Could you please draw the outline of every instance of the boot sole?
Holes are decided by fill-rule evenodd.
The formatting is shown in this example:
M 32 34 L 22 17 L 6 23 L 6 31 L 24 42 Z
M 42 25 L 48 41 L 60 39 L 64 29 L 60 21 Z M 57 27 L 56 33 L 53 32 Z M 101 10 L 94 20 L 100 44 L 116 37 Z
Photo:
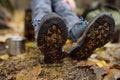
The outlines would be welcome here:
M 70 52 L 70 57 L 74 59 L 80 60 L 84 60 L 88 58 L 89 56 L 90 58 L 90 56 L 96 48 L 101 47 L 107 43 L 111 38 L 114 31 L 115 24 L 114 20 L 111 16 L 106 13 L 101 13 L 103 14 L 98 14 L 100 15 L 96 17 L 92 20 L 83 34 L 82 37 L 79 38 L 77 42 L 77 46 L 73 48 Z
M 48 14 L 45 16 L 43 18 L 40 25 L 38 26 L 40 26 L 38 30 L 37 41 L 38 48 L 39 48 L 44 55 L 44 59 L 45 63 L 52 63 L 57 62 L 61 60 L 63 56 L 62 55 L 62 47 L 65 43 L 67 39 L 68 34 L 66 26 L 63 20 L 57 15 L 53 13 L 49 13 L 51 14 Z

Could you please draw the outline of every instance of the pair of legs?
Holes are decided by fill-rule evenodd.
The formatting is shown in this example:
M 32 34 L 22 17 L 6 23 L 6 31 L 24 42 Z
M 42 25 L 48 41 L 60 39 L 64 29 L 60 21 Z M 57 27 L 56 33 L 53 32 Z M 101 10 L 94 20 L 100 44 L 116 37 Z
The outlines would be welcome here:
M 62 50 L 61 45 L 62 47 L 66 40 L 66 39 L 66 35 L 67 37 L 69 33 L 67 32 L 70 32 L 71 29 L 75 24 L 80 22 L 80 20 L 76 15 L 74 12 L 73 13 L 70 7 L 67 3 L 63 3 L 62 0 L 31 0 L 31 6 L 33 14 L 32 17 L 33 24 L 36 35 L 36 36 L 35 36 L 37 40 L 37 37 L 39 30 L 39 24 L 40 24 L 42 19 L 44 16 L 50 14 L 50 15 L 48 16 L 53 16 L 54 18 L 54 14 L 53 15 L 51 14 L 49 13 L 53 13 L 51 12 L 55 11 L 53 12 L 59 15 L 64 22 L 61 21 L 61 24 L 64 24 L 61 26 L 66 27 L 68 28 L 66 29 L 65 29 L 62 31 L 60 32 L 64 32 L 63 35 L 65 36 L 64 38 L 63 36 L 64 40 L 62 43 L 58 43 L 60 44 L 55 46 L 61 46 L 59 47 L 58 47 L 60 50 L 56 49 L 59 50 L 57 51 L 58 54 L 60 53 L 61 56 L 61 50 L 61 48 Z M 49 60 L 47 55 L 44 56 L 48 58 L 45 58 L 46 61 Z M 86 22 L 82 21 L 81 19 L 81 23 L 83 22 L 83 24 L 88 23 L 85 21 Z M 44 50 L 46 49 L 42 49 L 43 51 L 41 52 L 48 53 Z M 77 40 L 75 39 L 77 38 L 73 38 L 73 41 Z M 56 40 L 60 40 L 60 38 L 59 38 Z M 44 42 L 39 42 L 42 43 L 44 44 Z M 51 22 L 49 25 L 52 24 Z M 46 48 L 48 48 L 47 45 Z M 51 51 L 50 49 L 49 53 Z M 57 36 L 59 36 L 58 34 Z M 70 34 L 69 36 L 71 36 Z M 60 52 L 58 53 L 58 52 L 59 51 Z
M 62 58 L 66 57 L 65 56 L 62 51 L 62 47 L 65 43 L 67 38 L 71 39 L 72 41 L 76 43 L 76 45 L 70 50 L 69 55 L 71 58 L 79 60 L 84 59 L 85 59 L 90 56 L 93 50 L 97 48 L 102 46 L 109 41 L 114 30 L 114 28 L 115 24 L 113 19 L 109 14 L 105 13 L 103 13 L 99 15 L 89 22 L 89 24 L 87 24 L 87 22 L 82 19 L 79 19 L 71 10 L 68 4 L 66 3 L 62 3 L 62 0 L 31 0 L 31 6 L 33 14 L 33 25 L 35 30 L 36 36 L 37 44 L 39 48 L 44 54 L 44 60 L 46 63 L 50 63 L 59 62 Z M 54 11 L 55 13 L 52 12 Z
M 79 22 L 79 19 L 74 12 L 71 11 L 73 10 L 71 10 L 69 5 L 67 3 L 63 3 L 62 0 L 31 0 L 31 6 L 33 13 L 33 24 L 35 28 L 35 33 L 38 27 L 38 24 L 43 17 L 44 16 L 49 13 L 53 12 L 53 11 L 57 14 L 64 20 L 66 25 L 67 25 L 68 31 L 72 28 L 73 25 Z

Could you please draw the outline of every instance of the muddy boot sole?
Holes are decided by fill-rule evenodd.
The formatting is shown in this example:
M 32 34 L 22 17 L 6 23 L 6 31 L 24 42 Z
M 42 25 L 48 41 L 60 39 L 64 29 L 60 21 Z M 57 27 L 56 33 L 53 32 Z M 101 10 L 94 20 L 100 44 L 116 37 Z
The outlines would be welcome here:
M 41 21 L 41 22 L 39 26 L 37 37 L 37 43 L 38 47 L 44 55 L 44 59 L 45 63 L 51 63 L 60 62 L 60 61 L 64 56 L 62 52 L 62 47 L 65 43 L 67 39 L 68 34 L 66 26 L 64 22 L 59 16 L 54 13 L 50 13 L 46 15 L 46 17 L 45 15 Z
M 101 13 L 103 14 L 99 14 L 99 16 L 95 17 L 88 25 L 87 29 L 84 31 L 83 35 L 79 38 L 77 42 L 77 46 L 73 48 L 70 52 L 70 57 L 74 59 L 80 60 L 84 60 L 88 58 L 89 56 L 90 58 L 90 56 L 96 48 L 101 47 L 106 44 L 106 43 L 110 41 L 111 38 L 114 31 L 115 24 L 114 20 L 111 16 L 106 13 Z

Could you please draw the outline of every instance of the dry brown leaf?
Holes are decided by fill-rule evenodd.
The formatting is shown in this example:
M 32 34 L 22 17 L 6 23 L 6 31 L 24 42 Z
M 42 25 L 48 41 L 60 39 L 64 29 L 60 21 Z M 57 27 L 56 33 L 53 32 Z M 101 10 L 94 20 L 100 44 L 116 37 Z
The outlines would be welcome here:
M 31 68 L 33 69 L 23 70 L 15 76 L 16 78 L 16 80 L 37 80 L 38 75 L 41 73 L 41 67 L 39 66 L 34 66 L 36 67 Z

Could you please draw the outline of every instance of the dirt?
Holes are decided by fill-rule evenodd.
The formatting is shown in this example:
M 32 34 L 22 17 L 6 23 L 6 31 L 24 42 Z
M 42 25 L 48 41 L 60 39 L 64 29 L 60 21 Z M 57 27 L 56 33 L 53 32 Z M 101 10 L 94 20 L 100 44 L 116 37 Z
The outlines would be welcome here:
M 107 63 L 103 58 L 103 61 L 105 61 L 105 63 L 100 62 L 101 60 L 100 60 L 95 57 L 94 58 L 92 57 L 90 58 L 86 61 L 76 61 L 69 58 L 65 58 L 62 63 L 52 64 L 45 64 L 43 60 L 43 54 L 37 48 L 36 44 L 35 42 L 31 42 L 26 44 L 26 53 L 15 56 L 9 56 L 7 53 L 3 55 L 0 55 L 4 57 L 0 59 L 0 80 L 112 80 L 116 78 L 116 79 L 120 77 L 119 75 L 116 77 L 113 75 L 118 74 L 120 74 L 119 69 L 120 71 L 120 65 L 117 65 L 120 63 L 115 63 L 114 61 L 114 66 L 111 62 L 111 65 L 108 61 Z M 94 53 L 100 54 L 98 53 L 104 52 L 109 50 L 109 48 L 106 50 L 98 50 Z M 3 56 L 6 55 L 8 55 L 8 57 L 7 59 Z M 96 64 L 104 65 L 102 67 Z M 105 64 L 106 63 L 107 65 L 107 69 Z M 117 72 L 115 73 L 115 70 L 119 72 Z M 116 50 L 117 53 L 117 49 L 119 49 L 118 47 Z

